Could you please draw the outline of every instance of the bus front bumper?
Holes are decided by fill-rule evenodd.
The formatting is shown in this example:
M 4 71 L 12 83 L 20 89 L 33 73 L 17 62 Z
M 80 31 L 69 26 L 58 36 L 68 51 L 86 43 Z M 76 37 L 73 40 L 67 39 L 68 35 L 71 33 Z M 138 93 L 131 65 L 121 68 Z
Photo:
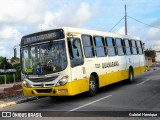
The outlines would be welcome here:
M 51 87 L 37 88 L 28 88 L 22 85 L 22 88 L 24 96 L 70 96 L 73 94 L 70 94 L 68 89 L 66 88 L 68 87 L 63 86 L 55 87 Z

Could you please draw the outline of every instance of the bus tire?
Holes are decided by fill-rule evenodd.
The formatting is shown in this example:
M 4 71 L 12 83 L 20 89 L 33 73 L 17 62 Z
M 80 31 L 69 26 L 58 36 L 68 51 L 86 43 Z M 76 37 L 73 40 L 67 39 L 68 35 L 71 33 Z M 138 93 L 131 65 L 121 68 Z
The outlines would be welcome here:
M 95 96 L 97 93 L 97 88 L 98 90 L 97 86 L 97 82 L 94 76 L 92 75 L 90 76 L 89 85 L 89 93 L 88 91 L 90 97 L 91 96 Z
M 129 74 L 128 83 L 133 83 L 134 81 L 134 74 L 132 69 L 129 69 Z

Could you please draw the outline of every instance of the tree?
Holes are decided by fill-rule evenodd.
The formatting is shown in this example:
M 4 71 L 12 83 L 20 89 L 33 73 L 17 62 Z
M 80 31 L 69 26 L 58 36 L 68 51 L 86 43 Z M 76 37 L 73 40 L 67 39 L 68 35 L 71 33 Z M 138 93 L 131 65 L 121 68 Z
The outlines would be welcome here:
M 145 56 L 153 58 L 157 57 L 156 56 L 156 51 L 154 50 L 150 50 L 146 49 L 148 50 L 144 51 L 145 52 Z
M 5 58 L 1 56 L 0 57 L 0 69 L 4 69 L 4 62 Z
M 19 62 L 20 60 L 20 59 L 16 57 L 12 57 L 11 60 L 11 62 Z
M 7 61 L 6 57 L 0 57 L 0 69 L 12 69 L 13 68 L 12 64 Z
M 0 56 L 0 64 L 4 59 L 4 57 Z
M 150 57 L 151 57 L 153 62 L 155 62 L 156 52 L 155 50 L 150 50 L 148 48 L 145 52 L 144 50 L 145 56 Z

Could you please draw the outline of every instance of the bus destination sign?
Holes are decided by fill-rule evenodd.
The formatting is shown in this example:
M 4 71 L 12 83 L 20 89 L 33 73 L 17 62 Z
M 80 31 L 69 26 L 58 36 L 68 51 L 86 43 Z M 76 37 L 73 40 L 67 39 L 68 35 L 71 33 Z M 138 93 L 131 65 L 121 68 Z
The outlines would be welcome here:
M 26 45 L 35 43 L 40 42 L 47 40 L 48 40 L 63 39 L 64 37 L 64 35 L 63 30 L 55 30 L 51 31 L 48 31 L 37 33 L 23 37 L 21 43 L 21 45 Z

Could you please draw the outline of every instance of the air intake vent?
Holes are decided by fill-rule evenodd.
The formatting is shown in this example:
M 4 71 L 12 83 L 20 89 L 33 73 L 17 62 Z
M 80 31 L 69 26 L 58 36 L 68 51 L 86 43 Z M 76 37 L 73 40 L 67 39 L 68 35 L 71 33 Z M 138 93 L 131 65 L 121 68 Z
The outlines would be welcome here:
M 51 93 L 52 91 L 52 89 L 36 89 L 34 90 L 38 93 Z

